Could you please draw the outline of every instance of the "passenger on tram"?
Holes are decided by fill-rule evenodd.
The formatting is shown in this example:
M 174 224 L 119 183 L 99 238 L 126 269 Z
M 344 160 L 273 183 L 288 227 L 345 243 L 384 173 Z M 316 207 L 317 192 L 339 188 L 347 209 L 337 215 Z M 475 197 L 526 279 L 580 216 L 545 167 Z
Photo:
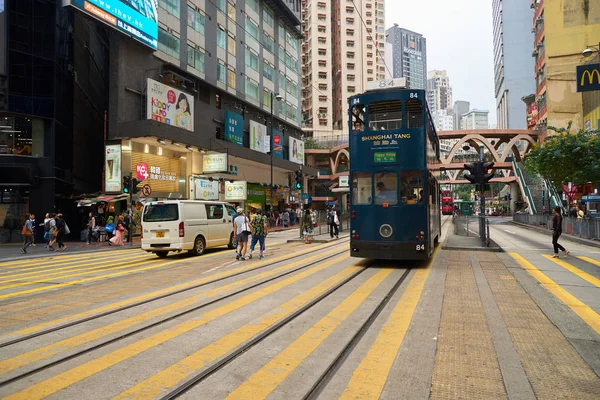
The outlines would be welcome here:
M 393 191 L 388 190 L 383 182 L 378 182 L 376 186 L 377 190 L 376 191 L 376 204 L 381 204 L 385 203 L 396 204 L 397 200 L 396 193 Z

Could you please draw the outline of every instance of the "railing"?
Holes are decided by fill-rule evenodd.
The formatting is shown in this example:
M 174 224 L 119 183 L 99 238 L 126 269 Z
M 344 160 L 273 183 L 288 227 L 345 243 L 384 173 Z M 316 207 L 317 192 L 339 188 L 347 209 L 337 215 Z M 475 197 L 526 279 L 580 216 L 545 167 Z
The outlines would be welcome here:
M 330 148 L 341 145 L 347 144 L 349 143 L 349 139 L 348 135 L 332 135 L 328 136 L 321 136 L 310 138 L 317 144 L 322 148 Z
M 549 194 L 550 192 L 551 200 L 554 204 L 551 206 L 553 207 L 560 207 L 563 214 L 566 214 L 567 211 L 563 205 L 560 196 L 556 191 L 554 187 L 551 183 L 549 179 L 544 179 L 544 183 L 547 190 Z
M 600 240 L 600 218 L 586 218 L 580 219 L 568 217 L 563 218 L 563 233 L 575 235 L 582 238 L 594 240 Z M 515 214 L 512 220 L 529 225 L 542 226 L 550 232 L 552 229 L 552 217 L 548 215 L 537 215 Z
M 531 214 L 536 214 L 537 210 L 533 198 L 524 178 L 523 174 L 514 157 L 512 161 L 513 168 L 517 177 L 522 190 L 526 197 L 529 205 L 529 209 Z

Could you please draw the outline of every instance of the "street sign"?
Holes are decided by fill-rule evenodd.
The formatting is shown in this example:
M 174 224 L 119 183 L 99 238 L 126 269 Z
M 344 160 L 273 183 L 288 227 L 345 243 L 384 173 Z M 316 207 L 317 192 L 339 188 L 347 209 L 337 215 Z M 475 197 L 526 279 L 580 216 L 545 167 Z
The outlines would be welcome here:
M 308 193 L 302 193 L 302 199 L 308 199 Z
M 141 192 L 144 197 L 149 197 L 151 194 L 152 193 L 151 188 L 149 184 L 146 184 L 142 187 Z

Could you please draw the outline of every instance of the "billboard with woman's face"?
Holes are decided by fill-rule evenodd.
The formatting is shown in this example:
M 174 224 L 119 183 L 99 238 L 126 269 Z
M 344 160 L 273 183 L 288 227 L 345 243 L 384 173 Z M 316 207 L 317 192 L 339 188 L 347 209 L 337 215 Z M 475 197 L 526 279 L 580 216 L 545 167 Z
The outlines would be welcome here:
M 289 160 L 295 163 L 304 164 L 304 141 L 295 138 L 291 136 L 289 138 Z
M 147 118 L 170 125 L 193 131 L 193 118 L 194 100 L 193 96 L 181 91 L 148 78 L 147 85 Z

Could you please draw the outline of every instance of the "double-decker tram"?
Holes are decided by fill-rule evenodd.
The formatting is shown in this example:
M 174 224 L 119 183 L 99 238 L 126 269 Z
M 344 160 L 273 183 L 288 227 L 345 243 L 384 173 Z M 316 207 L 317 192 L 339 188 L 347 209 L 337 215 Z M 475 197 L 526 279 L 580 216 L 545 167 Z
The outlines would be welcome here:
M 440 192 L 438 180 L 439 174 L 439 142 L 427 104 L 425 90 L 405 89 L 405 78 L 371 82 L 367 92 L 349 98 L 350 138 L 349 142 L 351 187 L 350 195 L 351 235 L 350 246 L 352 257 L 395 260 L 426 259 L 430 257 L 441 234 Z
M 453 194 L 452 190 L 442 190 L 441 194 L 442 212 L 443 215 L 453 215 L 454 211 L 454 205 Z

